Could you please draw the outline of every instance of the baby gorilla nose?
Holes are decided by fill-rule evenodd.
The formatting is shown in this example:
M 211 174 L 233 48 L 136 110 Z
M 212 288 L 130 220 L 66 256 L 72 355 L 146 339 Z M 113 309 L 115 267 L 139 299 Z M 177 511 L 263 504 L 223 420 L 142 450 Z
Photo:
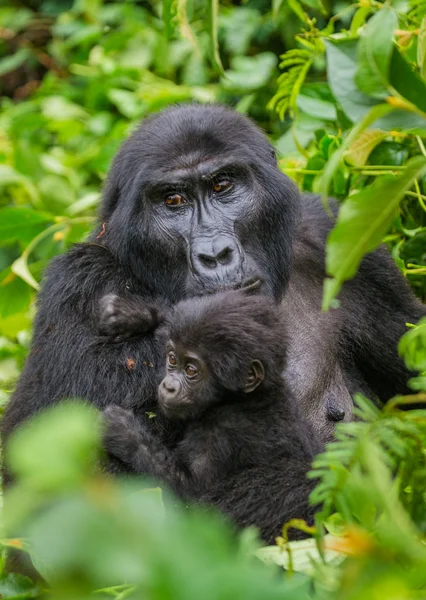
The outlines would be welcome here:
M 160 392 L 163 396 L 165 398 L 171 399 L 177 396 L 180 390 L 180 385 L 179 381 L 170 375 L 169 375 L 164 378 L 160 384 Z

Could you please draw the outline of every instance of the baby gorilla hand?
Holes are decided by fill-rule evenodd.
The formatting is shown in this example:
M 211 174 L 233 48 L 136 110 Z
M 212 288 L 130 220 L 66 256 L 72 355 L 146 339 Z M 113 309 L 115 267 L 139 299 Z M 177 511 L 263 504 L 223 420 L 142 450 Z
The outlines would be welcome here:
M 98 326 L 99 334 L 104 337 L 110 342 L 119 343 L 139 334 L 148 332 L 154 330 L 158 325 L 160 321 L 160 314 L 156 307 L 140 298 L 134 299 L 126 298 L 113 294 L 107 294 L 101 298 L 99 305 Z
M 103 437 L 104 449 L 111 455 L 117 458 L 129 466 L 133 465 L 136 455 L 141 453 L 144 449 L 144 429 L 140 424 L 132 411 L 124 409 L 116 405 L 112 404 L 104 410 L 105 425 Z

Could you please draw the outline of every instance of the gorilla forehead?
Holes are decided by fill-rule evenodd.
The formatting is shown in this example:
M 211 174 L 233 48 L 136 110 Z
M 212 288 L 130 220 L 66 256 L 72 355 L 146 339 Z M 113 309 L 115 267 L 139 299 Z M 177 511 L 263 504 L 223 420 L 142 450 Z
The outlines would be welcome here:
M 270 353 L 274 356 L 284 356 L 282 350 L 285 332 L 279 309 L 271 299 L 265 296 L 246 295 L 242 292 L 229 291 L 198 298 L 193 298 L 179 302 L 175 307 L 168 319 L 168 327 L 170 339 L 188 349 L 198 350 L 209 354 L 213 349 L 218 352 L 230 350 L 257 354 L 262 347 L 262 356 Z
M 188 104 L 173 107 L 147 118 L 120 149 L 121 160 L 128 164 L 133 163 L 135 168 L 149 172 L 153 171 L 167 173 L 171 170 L 188 168 L 202 162 L 226 156 L 250 163 L 264 162 L 274 166 L 275 161 L 272 147 L 260 129 L 246 117 L 228 108 L 218 105 L 206 105 Z

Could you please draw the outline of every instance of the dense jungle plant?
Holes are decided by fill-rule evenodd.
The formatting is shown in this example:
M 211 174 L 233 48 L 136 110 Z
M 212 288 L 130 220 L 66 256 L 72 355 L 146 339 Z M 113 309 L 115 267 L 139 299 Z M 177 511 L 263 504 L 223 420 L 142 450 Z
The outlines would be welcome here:
M 19 373 L 29 341 L 34 297 L 47 261 L 85 236 L 93 222 L 103 179 L 118 145 L 141 118 L 175 101 L 226 102 L 255 119 L 269 134 L 279 153 L 281 168 L 305 190 L 322 195 L 326 209 L 328 195 L 337 198 L 341 210 L 327 244 L 327 270 L 322 305 L 331 311 L 337 303 L 340 287 L 355 274 L 362 256 L 383 242 L 389 245 L 398 266 L 423 301 L 426 293 L 426 1 L 404 1 L 250 0 L 241 3 L 213 0 L 116 1 L 88 0 L 0 1 L 0 400 L 4 403 Z M 315 461 L 312 474 L 319 482 L 311 500 L 319 506 L 312 540 L 286 544 L 288 526 L 306 527 L 300 523 L 289 523 L 275 547 L 261 548 L 249 530 L 237 541 L 219 517 L 179 506 L 166 494 L 163 501 L 158 490 L 141 491 L 135 482 L 110 480 L 94 473 L 98 445 L 97 416 L 77 403 L 61 406 L 17 434 L 9 455 L 17 480 L 5 498 L 9 508 L 2 544 L 27 551 L 46 580 L 43 584 L 0 570 L 0 596 L 7 598 L 114 598 L 179 599 L 276 598 L 417 599 L 426 597 L 426 411 L 400 411 L 403 404 L 426 401 L 426 322 L 411 325 L 399 348 L 409 367 L 420 373 L 412 382 L 413 395 L 392 400 L 382 412 L 365 398 L 357 397 L 359 421 L 338 426 L 337 440 Z M 18 527 L 24 538 L 6 537 Z

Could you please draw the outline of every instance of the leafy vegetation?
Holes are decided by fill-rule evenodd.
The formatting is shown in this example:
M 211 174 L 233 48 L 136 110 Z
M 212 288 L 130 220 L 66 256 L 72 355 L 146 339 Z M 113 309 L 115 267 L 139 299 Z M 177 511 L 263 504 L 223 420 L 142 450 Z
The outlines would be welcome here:
M 256 120 L 269 134 L 278 151 L 281 168 L 305 190 L 314 192 L 339 199 L 341 210 L 327 246 L 327 277 L 324 287 L 324 308 L 335 307 L 341 285 L 354 275 L 364 254 L 383 242 L 388 243 L 397 264 L 421 299 L 426 298 L 426 3 L 422 0 L 393 1 L 287 0 L 248 0 L 243 4 L 212 0 L 165 0 L 158 2 L 82 0 L 0 3 L 0 401 L 5 402 L 21 368 L 29 341 L 34 298 L 46 262 L 86 235 L 93 222 L 103 179 L 118 145 L 141 118 L 172 103 L 186 101 L 229 103 Z M 401 405 L 426 401 L 426 329 L 423 321 L 405 334 L 399 348 L 409 366 L 420 373 L 412 382 L 413 395 L 393 400 L 382 413 L 366 399 L 358 398 L 359 421 L 339 426 L 337 439 L 315 462 L 312 474 L 320 479 L 311 499 L 319 505 L 313 539 L 288 545 L 286 526 L 276 548 L 260 549 L 251 531 L 236 540 L 219 517 L 175 506 L 174 500 L 154 490 L 140 491 L 135 482 L 111 481 L 93 473 L 98 437 L 91 411 L 74 403 L 60 407 L 17 435 L 9 456 L 17 478 L 5 499 L 9 507 L 3 544 L 28 550 L 47 583 L 37 584 L 1 570 L 0 595 L 10 598 L 89 598 L 95 589 L 98 597 L 163 599 L 170 598 L 372 598 L 418 599 L 426 596 L 426 411 L 400 411 Z M 23 539 L 6 538 L 18 528 Z

